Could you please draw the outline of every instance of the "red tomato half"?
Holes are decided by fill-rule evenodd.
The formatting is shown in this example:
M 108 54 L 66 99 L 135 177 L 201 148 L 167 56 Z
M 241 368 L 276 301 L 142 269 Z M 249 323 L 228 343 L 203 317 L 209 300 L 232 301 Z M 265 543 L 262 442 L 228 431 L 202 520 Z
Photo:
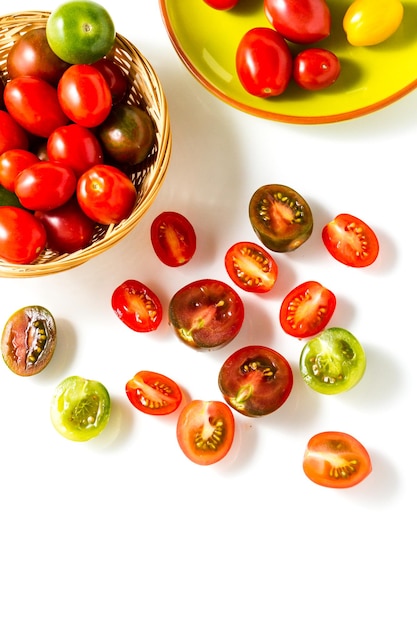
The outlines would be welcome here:
M 128 381 L 126 385 L 126 393 L 128 398 L 134 407 L 145 413 L 153 415 L 166 415 L 175 411 L 179 406 L 182 400 L 182 393 L 180 388 L 175 381 L 162 374 L 144 370 L 136 373 L 133 378 Z
M 27 149 L 29 145 L 29 141 L 28 134 L 12 116 L 8 112 L 0 110 L 0 154 L 11 149 Z
M 325 0 L 264 0 L 264 7 L 266 16 L 272 25 L 283 37 L 289 41 L 302 44 L 312 43 L 320 40 L 330 35 L 331 19 L 330 10 Z
M 33 153 L 28 150 L 25 150 L 16 148 L 16 149 L 7 150 L 0 155 L 0 183 L 5 189 L 14 192 L 15 186 L 15 179 L 19 173 L 28 167 L 40 161 L 39 158 Z
M 44 227 L 39 220 L 35 218 L 33 214 L 24 209 L 10 206 L 4 206 L 0 208 L 0 258 L 10 263 L 23 264 L 29 264 L 36 260 L 39 255 L 44 249 L 46 245 L 46 235 Z
M 74 123 L 59 127 L 49 136 L 47 143 L 47 155 L 49 160 L 58 162 L 68 166 L 73 170 L 77 178 L 92 166 L 99 164 L 103 162 L 103 151 L 100 142 L 90 129 Z
M 151 227 L 151 240 L 153 248 L 156 254 L 161 261 L 168 266 L 175 267 L 186 264 L 194 255 L 196 248 L 196 235 L 193 226 L 185 216 L 176 212 L 170 211 L 159 214 L 153 221 Z
M 307 281 L 294 288 L 283 300 L 280 310 L 280 322 L 283 329 L 287 334 L 299 338 L 305 338 L 316 334 L 322 331 L 328 324 L 334 312 L 336 304 L 336 296 L 329 290 L 316 281 Z
M 228 274 L 235 284 L 244 290 L 249 292 L 262 293 L 269 292 L 275 284 L 278 274 L 278 268 L 277 264 L 270 254 L 260 246 L 254 243 L 248 242 L 238 242 L 229 248 L 225 256 L 225 266 Z
M 59 81 L 57 89 L 59 102 L 63 110 L 70 120 L 86 127 L 96 127 L 104 121 L 111 110 L 112 102 L 112 97 L 109 85 L 101 72 L 96 68 L 90 65 L 81 64 L 70 66 L 64 73 Z
M 339 214 L 323 228 L 322 237 L 325 246 L 329 252 L 335 259 L 344 264 L 353 267 L 365 267 L 371 265 L 377 258 L 379 251 L 379 243 L 376 235 L 373 229 L 360 219 L 349 214 Z
M 156 330 L 161 322 L 163 313 L 161 303 L 157 295 L 142 282 L 132 279 L 128 279 L 118 286 L 113 293 L 111 302 L 112 307 L 119 319 L 131 329 L 137 332 L 147 332 Z
M 21 203 L 25 208 L 32 210 L 48 211 L 62 205 L 68 201 L 74 193 L 76 188 L 76 178 L 72 169 L 64 165 L 47 161 L 40 161 L 23 170 L 17 177 L 15 181 L 15 192 Z
M 235 421 L 232 411 L 225 403 L 217 401 L 211 401 L 193 400 L 182 409 L 177 424 L 177 439 L 183 453 L 192 461 L 197 464 L 206 466 L 217 462 L 223 459 L 229 451 L 233 443 L 235 431 Z
M 356 485 L 365 479 L 372 472 L 372 464 L 369 454 L 362 444 L 352 436 L 342 432 L 322 432 L 312 437 L 308 442 L 303 461 L 303 468 L 306 475 L 310 480 L 319 485 L 332 488 L 347 488 Z

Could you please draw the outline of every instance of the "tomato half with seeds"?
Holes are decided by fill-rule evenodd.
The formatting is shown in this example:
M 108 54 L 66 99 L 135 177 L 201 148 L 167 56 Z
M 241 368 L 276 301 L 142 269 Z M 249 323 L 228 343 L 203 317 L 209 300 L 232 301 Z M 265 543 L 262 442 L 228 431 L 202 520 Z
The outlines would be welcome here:
M 346 265 L 357 268 L 366 267 L 374 263 L 379 253 L 379 242 L 375 233 L 371 227 L 359 218 L 353 216 L 349 214 L 339 214 L 323 228 L 322 233 L 323 242 L 326 248 L 333 257 L 338 261 Z
M 335 488 L 347 488 L 355 486 L 364 480 L 372 472 L 372 464 L 370 456 L 365 447 L 356 439 L 352 436 L 343 432 L 330 432 L 315 434 L 308 442 L 303 461 L 303 469 L 307 477 L 313 482 L 324 487 Z
M 193 400 L 184 406 L 178 418 L 176 433 L 178 442 L 183 453 L 192 461 L 197 464 L 206 466 L 221 461 L 229 451 L 233 443 L 235 432 L 235 421 L 232 411 L 225 403 L 218 401 Z
M 196 250 L 196 236 L 194 228 L 188 219 L 183 215 L 173 211 L 167 211 L 158 215 L 152 222 L 150 235 L 153 248 L 158 258 L 167 266 L 176 267 L 183 265 L 189 262 L 193 256 Z
M 265 293 L 271 291 L 276 281 L 278 274 L 278 267 L 276 262 L 269 253 L 269 252 L 257 244 L 250 242 L 239 242 L 232 245 L 227 251 L 225 255 L 225 266 L 228 274 L 235 284 L 245 291 L 256 293 Z
M 279 184 L 268 184 L 257 189 L 251 198 L 249 205 L 249 217 L 251 225 L 262 243 L 269 249 L 276 252 L 289 252 L 296 249 L 308 240 L 313 230 L 313 218 L 311 210 L 307 202 L 299 193 L 287 186 Z
M 229 356 L 223 364 L 219 372 L 218 381 L 219 388 L 226 402 L 233 408 L 242 414 L 249 417 L 260 417 L 272 413 L 281 407 L 290 395 L 293 385 L 293 375 L 291 367 L 286 358 L 276 351 L 266 346 L 253 345 L 243 347 Z
M 128 398 L 133 406 L 144 413 L 154 415 L 165 415 L 173 413 L 179 406 L 182 400 L 182 393 L 180 388 L 177 383 L 165 375 L 145 370 L 136 373 L 126 384 L 125 392 Z
M 366 355 L 363 347 L 356 337 L 348 330 L 336 327 L 326 329 L 306 343 L 300 355 L 300 369 L 302 377 L 309 387 L 320 393 L 328 395 L 336 394 L 350 390 L 362 379 L 366 368 Z
M 319 333 L 327 326 L 331 319 L 336 306 L 336 297 L 331 291 L 316 281 L 307 281 L 297 286 L 289 292 L 283 300 L 280 310 L 280 322 L 283 329 L 287 334 L 299 338 L 305 338 Z
M 118 286 L 113 292 L 111 302 L 112 307 L 118 318 L 127 326 L 135 332 L 148 332 L 156 330 L 162 321 L 162 305 L 158 296 L 145 284 L 135 279 L 128 279 Z

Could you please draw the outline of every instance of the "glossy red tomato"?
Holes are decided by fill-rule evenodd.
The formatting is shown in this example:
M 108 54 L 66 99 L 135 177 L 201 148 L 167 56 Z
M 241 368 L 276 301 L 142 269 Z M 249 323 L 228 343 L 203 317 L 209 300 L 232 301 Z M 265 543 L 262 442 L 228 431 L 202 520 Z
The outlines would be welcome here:
M 294 59 L 293 72 L 293 76 L 296 83 L 303 88 L 311 91 L 323 89 L 331 86 L 338 79 L 341 69 L 339 58 L 330 50 L 319 48 L 307 48 L 298 53 Z
M 332 488 L 346 488 L 354 486 L 363 481 L 372 472 L 372 463 L 369 454 L 363 445 L 351 435 L 341 432 L 322 432 L 312 437 L 308 442 L 303 461 L 303 468 L 306 475 L 310 480 L 319 485 Z
M 9 206 L 3 206 L 0 210 L 0 258 L 10 263 L 21 264 L 29 264 L 36 260 L 46 245 L 46 233 L 44 228 L 40 221 L 30 212 L 21 208 Z
M 111 59 L 103 57 L 91 65 L 95 67 L 102 73 L 108 84 L 111 92 L 113 105 L 119 103 L 123 100 L 128 88 L 128 82 L 127 75 L 124 73 L 119 65 Z
M 353 267 L 365 267 L 371 265 L 377 258 L 379 251 L 379 244 L 377 236 L 371 227 L 360 219 L 349 214 L 339 214 L 323 228 L 322 235 L 324 244 L 329 252 L 335 259 L 344 264 Z
M 0 154 L 0 183 L 5 189 L 14 192 L 15 184 L 15 180 L 18 174 L 27 167 L 39 162 L 39 158 L 35 154 L 30 151 L 16 148 L 8 150 Z
M 47 144 L 47 156 L 49 160 L 58 162 L 70 167 L 74 172 L 77 178 L 92 166 L 99 164 L 103 162 L 103 151 L 100 143 L 95 134 L 89 129 L 78 124 L 72 123 L 55 129 L 48 139 Z
M 203 0 L 206 4 L 212 8 L 219 10 L 229 10 L 233 8 L 238 4 L 239 0 Z
M 159 259 L 167 266 L 176 267 L 188 263 L 193 256 L 196 250 L 196 235 L 193 226 L 185 216 L 179 213 L 172 211 L 168 211 L 160 214 L 153 220 L 151 227 L 151 242 L 154 250 Z
M 29 145 L 29 138 L 27 133 L 13 117 L 8 112 L 0 110 L 0 154 L 8 150 L 17 148 L 20 149 L 27 149 Z
M 236 69 L 239 80 L 246 91 L 252 95 L 266 98 L 282 94 L 287 87 L 292 75 L 292 56 L 288 44 L 280 34 L 272 28 L 260 27 L 255 27 L 244 34 L 238 45 L 236 56 Z
M 248 292 L 261 293 L 269 292 L 275 284 L 278 274 L 278 267 L 276 262 L 266 250 L 257 244 L 250 242 L 239 242 L 232 245 L 227 251 L 225 255 L 225 266 L 229 276 L 237 286 Z
M 126 384 L 126 393 L 128 398 L 134 407 L 145 413 L 153 415 L 165 415 L 173 413 L 180 405 L 182 400 L 182 393 L 180 388 L 176 382 L 164 375 L 149 371 L 144 370 L 136 373 Z
M 321 332 L 328 324 L 334 312 L 336 304 L 336 297 L 331 291 L 316 281 L 307 281 L 297 286 L 289 292 L 283 300 L 280 310 L 280 322 L 283 329 L 287 334 L 299 338 L 305 338 Z
M 112 95 L 108 84 L 102 73 L 96 68 L 90 65 L 81 64 L 70 66 L 63 74 L 58 84 L 57 90 L 59 102 L 63 110 L 69 119 L 83 126 L 90 127 L 95 127 L 101 124 L 106 118 L 110 112 L 112 105 Z
M 65 165 L 53 162 L 45 161 L 40 161 L 28 167 L 21 172 L 15 180 L 15 192 L 21 203 L 24 207 L 31 210 L 46 211 L 56 208 L 62 205 L 69 200 L 74 193 L 76 188 L 76 178 L 72 169 Z
M 197 464 L 205 466 L 213 464 L 223 459 L 230 450 L 234 439 L 235 431 L 235 421 L 232 411 L 224 402 L 212 401 L 192 400 L 182 409 L 177 424 L 177 439 L 181 449 L 188 459 Z
M 99 164 L 91 168 L 82 174 L 77 183 L 77 199 L 81 208 L 91 220 L 106 225 L 118 223 L 130 215 L 135 204 L 137 193 L 131 179 L 116 167 L 104 164 Z
M 131 329 L 137 332 L 147 332 L 156 330 L 162 321 L 162 316 L 163 312 L 160 300 L 156 294 L 147 286 L 138 280 L 128 279 L 118 286 L 113 293 L 111 303 L 112 307 L 119 319 Z
M 72 253 L 84 248 L 91 243 L 94 233 L 96 225 L 80 208 L 75 196 L 72 196 L 68 202 L 58 208 L 47 211 L 35 211 L 35 215 L 42 223 L 46 229 L 48 247 L 60 253 Z
M 331 22 L 331 17 L 330 10 L 325 0 L 264 0 L 264 7 L 266 16 L 272 25 L 283 37 L 289 41 L 301 44 L 306 44 L 313 43 L 325 38 L 330 34 Z

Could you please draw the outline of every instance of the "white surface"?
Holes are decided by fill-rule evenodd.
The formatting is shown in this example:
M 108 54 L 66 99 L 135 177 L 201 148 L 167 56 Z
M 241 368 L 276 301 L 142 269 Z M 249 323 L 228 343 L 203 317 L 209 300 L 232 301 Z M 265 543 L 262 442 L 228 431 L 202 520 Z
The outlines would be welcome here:
M 51 366 L 33 379 L 19 379 L 0 362 L 1 411 L 0 464 L 0 622 L 6 626 L 39 623 L 43 626 L 94 625 L 149 626 L 255 624 L 261 626 L 381 624 L 415 625 L 416 494 L 415 471 L 415 338 L 412 306 L 415 277 L 415 142 L 417 135 L 416 92 L 372 116 L 332 125 L 305 127 L 284 125 L 246 116 L 215 99 L 190 76 L 171 47 L 155 0 L 105 1 L 119 31 L 135 43 L 156 69 L 167 93 L 173 129 L 173 154 L 167 176 L 157 200 L 137 229 L 114 249 L 83 266 L 63 274 L 37 279 L 1 279 L 0 320 L 2 325 L 16 308 L 39 303 L 50 309 L 58 322 L 59 344 Z M 134 334 L 117 319 L 109 303 L 114 288 L 128 277 L 142 280 L 159 294 L 165 308 L 175 289 L 196 278 L 211 277 L 227 280 L 222 257 L 228 246 L 241 238 L 256 240 L 247 217 L 248 200 L 259 185 L 273 182 L 291 185 L 308 200 L 315 216 L 315 230 L 309 242 L 290 255 L 276 256 L 281 273 L 274 291 L 265 297 L 242 295 L 248 312 L 241 334 L 229 347 L 214 353 L 197 353 L 179 343 L 164 320 L 159 330 L 147 336 Z M 230 456 L 215 467 L 198 467 L 185 458 L 176 443 L 174 418 L 155 419 L 133 410 L 123 392 L 126 381 L 139 369 L 153 369 L 174 377 L 191 398 L 221 399 L 217 384 L 218 369 L 228 353 L 246 343 L 266 343 L 282 352 L 294 366 L 295 384 L 290 400 L 275 414 L 254 421 L 237 415 L 238 434 Z M 362 342 L 368 354 L 368 369 L 360 385 L 346 394 L 329 398 L 307 390 L 296 369 L 302 343 L 283 334 L 278 323 L 279 302 L 292 286 L 310 278 L 321 281 L 339 297 L 332 324 L 348 327 Z M 65 440 L 54 431 L 49 419 L 49 401 L 56 384 L 71 373 L 101 380 L 110 391 L 115 409 L 108 431 L 95 441 L 80 445 Z M 313 485 L 303 474 L 301 464 L 305 446 L 311 435 L 324 430 L 344 430 L 357 438 L 370 450 L 374 471 L 366 481 L 351 490 L 330 490 Z M 373 267 L 360 271 L 342 266 L 328 255 L 321 243 L 321 227 L 338 212 L 356 213 L 376 229 L 382 249 Z M 192 220 L 198 236 L 198 251 L 189 265 L 177 270 L 163 266 L 154 255 L 148 238 L 151 221 L 161 210 L 178 210 Z M 55 8 L 55 2 L 18 1 L 12 10 Z

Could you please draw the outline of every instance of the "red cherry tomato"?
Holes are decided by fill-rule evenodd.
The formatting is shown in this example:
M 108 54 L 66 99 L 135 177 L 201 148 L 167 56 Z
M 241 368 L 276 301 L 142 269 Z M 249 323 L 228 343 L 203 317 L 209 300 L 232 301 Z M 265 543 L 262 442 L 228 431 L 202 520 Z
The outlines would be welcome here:
M 8 112 L 0 110 L 0 154 L 1 154 L 10 149 L 27 149 L 29 145 L 29 141 L 28 134 L 12 116 Z
M 78 124 L 73 123 L 55 129 L 48 139 L 47 144 L 47 155 L 49 160 L 58 162 L 68 166 L 73 170 L 77 178 L 92 166 L 99 164 L 103 162 L 103 151 L 100 142 L 91 130 Z
M 266 250 L 257 244 L 250 242 L 238 242 L 231 246 L 227 251 L 225 255 L 225 266 L 229 276 L 237 286 L 248 292 L 261 293 L 269 292 L 275 284 L 278 274 L 278 267 L 276 262 Z
M 275 29 L 287 40 L 295 43 L 304 44 L 313 43 L 325 38 L 330 34 L 331 22 L 331 17 L 330 10 L 325 0 L 264 0 L 264 9 L 267 18 Z
M 83 126 L 90 127 L 95 127 L 102 123 L 106 118 L 110 111 L 112 106 L 112 95 L 108 84 L 102 73 L 96 68 L 90 65 L 81 64 L 70 66 L 64 73 L 59 81 L 57 89 L 58 97 L 61 107 L 69 119 Z
M 212 8 L 219 10 L 229 10 L 233 8 L 238 4 L 239 0 L 203 0 L 206 4 Z
M 113 310 L 121 321 L 131 329 L 137 332 L 147 332 L 156 330 L 162 321 L 162 305 L 157 295 L 143 283 L 134 279 L 130 279 L 125 281 L 117 287 L 113 293 L 111 302 Z
M 244 34 L 238 45 L 236 56 L 236 69 L 239 80 L 246 91 L 252 95 L 266 98 L 282 94 L 288 86 L 292 73 L 292 56 L 288 44 L 280 34 L 271 28 L 255 27 Z
M 349 214 L 339 214 L 323 228 L 322 237 L 324 244 L 329 252 L 335 259 L 344 264 L 353 267 L 365 267 L 371 265 L 377 258 L 379 251 L 379 243 L 377 237 L 372 228 L 360 219 Z
M 48 247 L 60 253 L 72 253 L 84 248 L 91 243 L 94 233 L 96 225 L 80 208 L 74 195 L 68 202 L 58 208 L 47 211 L 39 211 L 35 212 L 35 216 L 41 221 L 45 228 L 47 236 Z
M 22 264 L 29 264 L 36 260 L 46 245 L 46 233 L 44 228 L 40 221 L 31 213 L 25 209 L 9 206 L 2 206 L 0 212 L 0 258 L 9 263 Z
M 294 59 L 293 72 L 293 76 L 296 83 L 301 87 L 307 90 L 318 90 L 329 87 L 336 81 L 340 74 L 341 68 L 340 62 L 337 56 L 329 50 L 318 48 L 303 49 Z
M 91 64 L 91 65 L 96 68 L 101 72 L 109 86 L 111 92 L 113 105 L 122 101 L 127 91 L 128 85 L 128 80 L 126 76 L 119 65 L 110 59 L 105 57 Z
M 40 161 L 23 170 L 17 177 L 15 181 L 15 192 L 19 200 L 24 207 L 31 210 L 48 211 L 62 205 L 69 200 L 74 193 L 76 188 L 76 178 L 74 172 L 68 166 L 57 163 L 46 161 Z
M 280 310 L 280 322 L 283 329 L 287 334 L 299 338 L 304 338 L 309 337 L 322 331 L 328 324 L 333 314 L 336 304 L 336 296 L 329 290 L 316 281 L 308 281 L 299 285 L 289 292 L 283 300 Z
M 14 192 L 15 184 L 15 180 L 18 174 L 26 168 L 40 161 L 39 158 L 33 153 L 28 150 L 17 149 L 11 149 L 4 152 L 0 155 L 0 183 L 5 189 Z
M 185 216 L 176 212 L 168 211 L 160 214 L 153 221 L 151 227 L 151 242 L 154 250 L 159 259 L 165 264 L 172 267 L 176 267 L 188 263 L 195 253 L 196 247 L 196 235 L 193 226 Z
M 180 388 L 176 382 L 164 375 L 146 370 L 137 372 L 126 384 L 126 393 L 128 398 L 134 407 L 145 413 L 153 415 L 166 415 L 174 412 L 180 406 L 182 399 L 182 393 Z
M 178 419 L 176 432 L 179 445 L 186 457 L 197 464 L 206 466 L 218 462 L 223 459 L 230 450 L 234 439 L 235 429 L 235 421 L 232 411 L 224 402 L 212 401 L 192 400 L 183 408 Z

